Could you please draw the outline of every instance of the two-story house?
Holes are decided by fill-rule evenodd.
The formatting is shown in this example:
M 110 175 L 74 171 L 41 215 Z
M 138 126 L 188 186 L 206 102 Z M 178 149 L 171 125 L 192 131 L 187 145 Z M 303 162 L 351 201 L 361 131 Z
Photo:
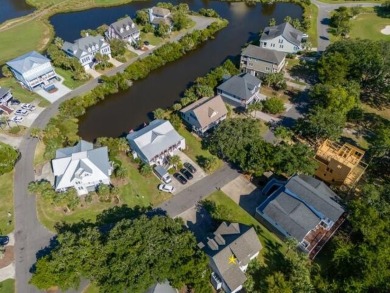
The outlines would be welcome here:
M 58 80 L 58 76 L 52 66 L 49 59 L 35 51 L 32 51 L 14 59 L 6 63 L 10 69 L 16 79 L 28 90 L 33 91 L 42 87 L 46 87 Z
M 182 119 L 191 126 L 194 132 L 201 136 L 205 134 L 209 130 L 215 127 L 222 121 L 226 119 L 228 111 L 220 95 L 211 98 L 207 97 L 202 98 L 195 102 L 184 108 L 180 111 Z
M 136 25 L 132 20 L 130 17 L 125 17 L 111 24 L 108 29 L 106 33 L 106 37 L 109 39 L 119 39 L 127 42 L 131 44 L 132 44 L 138 41 L 140 37 L 140 31 Z
M 110 176 L 112 172 L 112 166 L 109 161 L 107 147 L 93 148 L 93 144 L 82 140 L 76 146 L 59 149 L 56 152 L 56 157 L 52 161 L 52 167 L 55 178 L 54 186 L 56 191 L 64 191 L 69 188 L 75 188 L 78 195 L 85 195 L 91 191 L 95 191 L 98 185 L 103 184 L 110 185 Z
M 246 279 L 245 272 L 250 262 L 257 257 L 262 247 L 258 237 L 253 227 L 246 226 L 238 223 L 230 223 L 222 222 L 215 232 L 212 238 L 208 236 L 207 241 L 198 243 L 198 247 L 204 250 L 209 258 L 209 265 L 212 271 L 211 278 L 211 282 L 216 291 L 222 289 L 227 293 L 235 293 L 241 290 Z
M 137 131 L 133 131 L 126 136 L 133 154 L 134 158 L 139 158 L 144 162 L 150 165 L 165 165 L 167 158 L 174 155 L 179 150 L 185 150 L 185 139 L 178 134 L 169 121 L 157 119 L 152 121 L 145 127 Z
M 149 11 L 149 20 L 151 24 L 155 27 L 159 27 L 157 26 L 162 23 L 166 24 L 172 29 L 173 24 L 171 16 L 171 13 L 169 9 L 158 7 L 154 6 L 156 7 L 149 8 L 148 13 Z
M 286 53 L 273 50 L 265 49 L 258 46 L 250 45 L 243 50 L 241 54 L 240 67 L 242 72 L 249 73 L 254 76 L 262 77 L 270 73 L 276 73 L 280 72 L 283 68 L 285 64 L 286 60 Z
M 220 85 L 217 88 L 217 94 L 221 95 L 225 102 L 237 107 L 242 107 L 246 108 L 250 104 L 261 99 L 261 96 L 259 95 L 259 91 L 261 84 L 260 80 L 254 76 L 248 73 L 243 73 L 233 76 L 226 80 Z
M 68 42 L 64 42 L 62 49 L 69 55 L 73 57 L 76 57 L 85 69 L 93 68 L 94 64 L 96 63 L 95 56 L 98 53 L 109 56 L 111 59 L 111 51 L 109 43 L 105 41 L 105 39 L 100 35 L 95 36 L 88 36 L 81 38 L 77 40 L 73 43 Z
M 14 109 L 10 107 L 10 101 L 11 101 L 13 97 L 10 89 L 6 88 L 1 88 L 0 86 L 0 114 L 4 113 L 8 115 L 12 113 Z
M 334 185 L 345 185 L 351 187 L 359 180 L 364 173 L 367 166 L 362 160 L 365 153 L 364 151 L 350 144 L 346 143 L 342 145 L 328 140 L 326 140 L 318 147 L 315 158 L 319 165 L 315 173 L 315 176 L 328 183 Z
M 293 177 L 286 181 L 281 181 L 273 179 L 265 186 L 262 192 L 267 198 L 256 210 L 255 216 L 262 224 L 282 238 L 295 238 L 299 244 L 298 245 L 303 252 L 308 253 L 310 258 L 314 258 L 321 249 L 332 236 L 345 220 L 345 210 L 340 204 L 340 198 L 323 182 L 307 175 L 298 175 Z
M 303 33 L 295 28 L 287 22 L 278 25 L 265 28 L 261 36 L 260 41 L 260 47 L 273 50 L 289 53 L 296 53 L 304 49 L 302 44 L 303 38 Z

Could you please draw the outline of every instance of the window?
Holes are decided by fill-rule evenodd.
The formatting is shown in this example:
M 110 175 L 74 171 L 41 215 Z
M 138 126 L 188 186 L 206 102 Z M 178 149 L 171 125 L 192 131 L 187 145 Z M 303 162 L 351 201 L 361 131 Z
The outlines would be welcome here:
M 279 39 L 279 44 L 282 44 L 283 43 L 283 39 Z
M 263 47 L 266 47 L 267 46 L 267 42 L 264 42 L 263 45 Z
M 271 44 L 271 47 L 275 47 L 275 44 Z
M 279 45 L 279 48 L 283 48 L 284 46 L 283 45 Z
M 269 71 L 272 70 L 268 67 L 264 68 L 267 70 L 265 71 Z

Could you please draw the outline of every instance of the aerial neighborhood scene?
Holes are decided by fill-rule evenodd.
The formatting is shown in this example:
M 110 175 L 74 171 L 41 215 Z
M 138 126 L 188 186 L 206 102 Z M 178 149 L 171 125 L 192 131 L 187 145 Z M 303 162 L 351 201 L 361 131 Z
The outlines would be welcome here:
M 70 292 L 89 293 L 263 293 L 366 293 L 389 293 L 390 287 L 390 0 L 340 0 L 174 1 L 170 2 L 126 0 L 1 0 L 0 8 L 0 293 Z

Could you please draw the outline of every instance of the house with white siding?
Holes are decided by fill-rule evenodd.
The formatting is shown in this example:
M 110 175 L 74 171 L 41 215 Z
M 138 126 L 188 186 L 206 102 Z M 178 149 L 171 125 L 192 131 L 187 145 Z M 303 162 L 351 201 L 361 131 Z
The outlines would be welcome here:
M 10 69 L 14 76 L 22 85 L 22 86 L 31 91 L 46 87 L 55 82 L 59 79 L 54 69 L 51 64 L 49 59 L 35 51 L 31 51 L 6 63 Z
M 96 62 L 95 55 L 98 53 L 109 56 L 111 59 L 111 51 L 109 43 L 105 41 L 105 39 L 100 35 L 95 36 L 87 36 L 74 41 L 74 43 L 64 42 L 62 49 L 64 51 L 69 55 L 78 59 L 82 66 L 86 69 L 93 68 Z

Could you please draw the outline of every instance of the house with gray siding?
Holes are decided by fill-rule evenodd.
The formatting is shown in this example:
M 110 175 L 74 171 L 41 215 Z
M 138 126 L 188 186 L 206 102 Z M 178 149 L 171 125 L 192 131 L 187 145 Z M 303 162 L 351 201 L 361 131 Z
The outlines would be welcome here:
M 258 78 L 248 73 L 242 73 L 224 80 L 222 84 L 217 87 L 217 94 L 222 96 L 224 101 L 236 107 L 242 107 L 246 108 L 250 104 L 256 101 L 261 100 L 259 93 L 261 82 Z
M 221 96 L 218 95 L 212 98 L 206 97 L 202 98 L 195 102 L 184 108 L 180 111 L 182 119 L 186 122 L 185 123 L 191 126 L 194 132 L 201 136 L 205 134 L 209 130 L 215 127 L 221 122 L 226 119 L 227 115 L 227 109 L 223 101 Z
M 70 56 L 77 58 L 81 64 L 85 69 L 93 68 L 96 62 L 95 55 L 98 53 L 109 56 L 111 59 L 111 52 L 109 43 L 105 41 L 105 39 L 100 35 L 95 36 L 88 36 L 75 40 L 74 43 L 64 42 L 62 49 L 64 51 Z
M 173 127 L 169 121 L 157 119 L 151 122 L 143 128 L 137 131 L 130 132 L 126 137 L 133 153 L 134 158 L 139 158 L 144 162 L 150 165 L 165 165 L 168 157 L 175 155 L 180 150 L 185 150 L 185 140 Z
M 304 49 L 302 44 L 303 40 L 303 32 L 296 29 L 290 24 L 286 22 L 279 25 L 274 26 L 266 27 L 263 32 L 260 39 L 260 47 L 277 51 L 289 53 L 296 53 Z
M 165 8 L 154 6 L 156 7 L 149 8 L 148 13 L 149 11 L 149 20 L 152 25 L 156 28 L 159 25 L 163 23 L 166 24 L 172 29 L 173 23 L 170 10 Z
M 58 77 L 54 69 L 51 64 L 49 59 L 35 51 L 31 51 L 6 63 L 10 69 L 16 79 L 27 89 L 31 91 L 42 88 L 46 87 L 58 80 Z
M 10 89 L 8 89 L 10 88 L 0 87 L 0 103 L 1 105 L 5 105 L 7 106 L 10 101 L 11 101 L 13 97 Z
M 276 73 L 280 72 L 283 68 L 285 64 L 286 60 L 286 53 L 273 50 L 265 49 L 258 46 L 250 45 L 243 50 L 241 54 L 240 65 L 241 71 L 252 75 L 258 77 L 262 77 L 270 73 Z
M 111 24 L 108 29 L 106 33 L 106 37 L 110 40 L 115 39 L 119 39 L 129 43 L 132 44 L 138 41 L 140 37 L 140 31 L 136 24 L 134 23 L 130 17 L 125 17 Z
M 297 240 L 300 249 L 307 253 L 313 258 L 333 235 L 345 219 L 345 211 L 341 204 L 341 200 L 325 183 L 310 176 L 304 175 L 295 175 L 287 181 L 280 181 L 273 179 L 263 188 L 263 195 L 268 198 L 256 209 L 255 217 L 263 224 L 282 238 L 293 238 Z
M 262 246 L 256 233 L 253 227 L 251 227 L 237 223 L 232 223 L 222 222 L 215 232 L 203 242 L 198 243 L 198 247 L 204 250 L 209 259 L 209 265 L 211 269 L 211 282 L 216 291 L 222 289 L 227 293 L 235 293 L 241 290 L 246 279 L 245 273 L 250 262 L 258 256 Z

